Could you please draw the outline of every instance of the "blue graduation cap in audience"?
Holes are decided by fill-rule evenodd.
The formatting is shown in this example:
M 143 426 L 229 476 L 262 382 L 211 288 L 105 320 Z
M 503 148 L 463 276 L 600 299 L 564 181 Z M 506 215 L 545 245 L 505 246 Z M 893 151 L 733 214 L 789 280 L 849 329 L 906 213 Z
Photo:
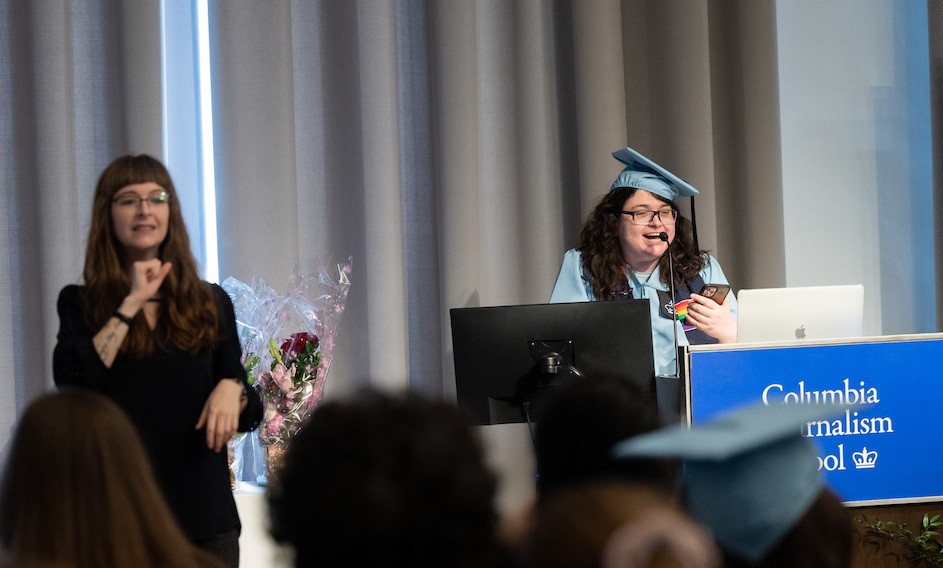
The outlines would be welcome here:
M 626 166 L 616 178 L 612 184 L 610 190 L 622 187 L 636 188 L 645 190 L 673 201 L 680 196 L 691 197 L 699 193 L 695 188 L 674 174 L 633 149 L 628 147 L 615 151 L 612 155 Z
M 818 463 L 816 446 L 801 432 L 806 423 L 827 419 L 853 407 L 849 405 L 824 405 L 802 404 L 767 406 L 760 404 L 738 409 L 692 427 L 678 425 L 634 437 L 619 443 L 612 449 L 615 458 L 675 458 L 683 461 L 682 487 L 691 515 L 711 530 L 721 547 L 749 561 L 759 561 L 797 523 L 817 498 L 824 486 Z

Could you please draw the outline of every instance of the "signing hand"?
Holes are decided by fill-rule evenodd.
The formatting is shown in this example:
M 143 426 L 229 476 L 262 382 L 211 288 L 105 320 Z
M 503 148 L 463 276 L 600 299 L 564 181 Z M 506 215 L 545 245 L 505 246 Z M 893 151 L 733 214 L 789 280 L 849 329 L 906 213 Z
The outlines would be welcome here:
M 161 263 L 160 259 L 152 259 L 143 261 L 134 261 L 131 267 L 131 290 L 129 295 L 142 302 L 145 302 L 156 295 L 164 279 L 172 268 L 172 262 L 167 262 Z
M 736 343 L 737 328 L 728 304 L 729 300 L 725 298 L 723 304 L 717 304 L 714 300 L 698 294 L 691 294 L 692 301 L 688 306 L 687 321 L 712 337 L 716 338 L 721 343 Z
M 122 301 L 116 310 L 120 318 L 110 317 L 106 323 L 93 338 L 93 344 L 102 362 L 107 368 L 111 368 L 120 348 L 130 329 L 130 325 L 122 318 L 127 318 L 130 322 L 146 304 L 158 291 L 164 279 L 172 268 L 172 262 L 161 263 L 158 258 L 144 261 L 135 261 L 131 267 L 131 291 Z M 157 317 L 152 313 L 148 316 L 148 324 L 153 328 Z
M 198 430 L 206 426 L 206 433 L 207 447 L 219 452 L 233 436 L 237 431 L 239 415 L 241 410 L 242 382 L 230 379 L 222 379 L 217 384 L 207 399 L 195 428 Z

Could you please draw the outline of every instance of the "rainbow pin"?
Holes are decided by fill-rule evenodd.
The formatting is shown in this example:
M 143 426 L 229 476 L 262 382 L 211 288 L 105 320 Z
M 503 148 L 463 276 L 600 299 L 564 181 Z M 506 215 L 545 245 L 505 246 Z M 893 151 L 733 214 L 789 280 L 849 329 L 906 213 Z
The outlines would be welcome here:
M 688 306 L 692 300 L 686 299 L 675 303 L 675 311 L 677 315 L 677 319 L 682 323 L 682 327 L 684 331 L 689 331 L 697 328 L 692 325 L 685 323 L 686 318 L 688 310 Z

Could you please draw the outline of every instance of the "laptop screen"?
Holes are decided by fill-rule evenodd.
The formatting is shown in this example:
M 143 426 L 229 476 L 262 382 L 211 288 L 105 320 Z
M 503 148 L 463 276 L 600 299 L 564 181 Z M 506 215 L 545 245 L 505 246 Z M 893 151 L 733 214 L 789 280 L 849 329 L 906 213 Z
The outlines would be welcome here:
M 854 337 L 863 336 L 863 305 L 864 291 L 862 285 L 835 285 L 827 286 L 794 287 L 741 290 L 738 294 L 738 343 L 754 342 L 811 340 Z

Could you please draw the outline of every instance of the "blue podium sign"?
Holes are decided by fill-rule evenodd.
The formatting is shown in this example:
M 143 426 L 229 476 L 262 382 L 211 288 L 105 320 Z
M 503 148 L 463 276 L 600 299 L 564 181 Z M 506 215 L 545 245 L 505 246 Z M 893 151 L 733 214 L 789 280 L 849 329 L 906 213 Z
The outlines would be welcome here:
M 730 409 L 762 402 L 767 405 L 833 403 L 868 404 L 863 410 L 850 410 L 829 420 L 807 423 L 801 431 L 819 446 L 819 465 L 832 489 L 850 506 L 916 502 L 943 501 L 943 449 L 939 432 L 943 407 L 943 334 L 923 334 L 828 341 L 700 346 L 688 347 L 686 383 L 689 421 L 696 424 Z

